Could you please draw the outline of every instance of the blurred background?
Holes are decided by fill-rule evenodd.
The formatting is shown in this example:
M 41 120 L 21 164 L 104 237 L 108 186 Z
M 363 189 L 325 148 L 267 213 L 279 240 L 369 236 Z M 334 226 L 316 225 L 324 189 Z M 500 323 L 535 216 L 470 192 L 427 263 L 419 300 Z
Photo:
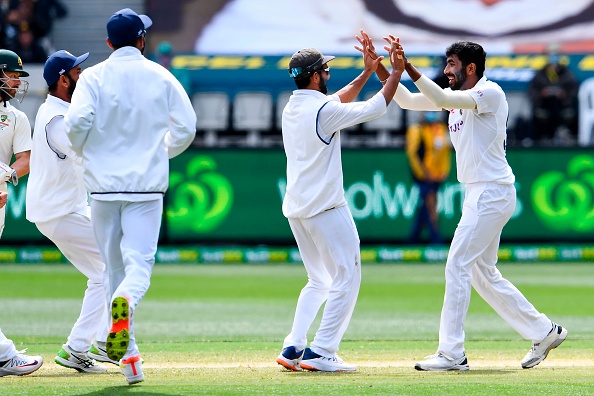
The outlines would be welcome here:
M 148 30 L 146 56 L 170 69 L 188 91 L 198 118 L 196 140 L 190 150 L 171 161 L 171 181 L 161 233 L 160 261 L 299 261 L 299 256 L 281 206 L 286 180 L 280 125 L 281 112 L 295 86 L 286 70 L 290 56 L 301 48 L 312 47 L 338 57 L 331 62 L 330 91 L 340 89 L 359 74 L 364 64 L 354 47 L 359 29 L 366 29 L 379 49 L 385 34 L 399 35 L 409 58 L 428 76 L 443 85 L 444 49 L 457 39 L 481 43 L 488 53 L 486 76 L 504 88 L 510 108 L 508 123 L 508 159 L 516 175 L 518 195 L 516 213 L 503 231 L 502 241 L 512 247 L 499 253 L 503 260 L 593 259 L 594 248 L 589 247 L 594 233 L 594 163 L 592 130 L 594 125 L 594 0 L 333 0 L 322 2 L 311 0 L 129 0 L 1 0 L 0 5 L 0 41 L 22 57 L 30 86 L 24 102 L 14 104 L 27 113 L 33 127 L 35 114 L 48 93 L 42 76 L 43 61 L 54 51 L 63 48 L 75 54 L 92 53 L 82 67 L 89 67 L 108 58 L 105 23 L 114 12 L 126 6 L 151 17 L 155 24 Z M 452 170 L 439 187 L 436 206 L 439 238 L 432 238 L 429 228 L 410 240 L 422 202 L 407 156 L 407 131 L 425 123 L 421 113 L 402 110 L 394 103 L 382 118 L 342 131 L 345 191 L 362 240 L 364 259 L 377 262 L 400 260 L 442 261 L 461 213 L 462 186 L 456 182 L 454 156 L 450 158 Z M 7 207 L 7 229 L 0 243 L 0 260 L 59 260 L 46 239 L 25 218 L 26 179 L 16 187 L 9 186 L 11 198 Z M 367 99 L 382 87 L 374 76 L 362 90 L 359 100 Z M 403 83 L 414 91 L 413 83 L 404 77 Z M 445 113 L 437 121 L 446 122 Z

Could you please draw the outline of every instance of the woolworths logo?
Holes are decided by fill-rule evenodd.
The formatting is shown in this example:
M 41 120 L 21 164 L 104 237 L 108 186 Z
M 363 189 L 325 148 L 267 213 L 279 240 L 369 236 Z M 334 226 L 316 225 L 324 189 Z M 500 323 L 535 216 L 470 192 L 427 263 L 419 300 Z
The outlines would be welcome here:
M 221 174 L 216 171 L 216 163 L 212 158 L 205 156 L 194 157 L 188 164 L 185 173 L 171 171 L 170 176 L 169 202 L 167 208 L 167 213 L 170 229 L 179 232 L 187 232 L 206 233 L 218 227 L 229 213 L 233 204 L 233 188 L 229 181 Z
M 414 216 L 416 206 L 420 203 L 418 186 L 400 182 L 392 184 L 385 180 L 383 172 L 377 170 L 372 174 L 371 181 L 357 181 L 345 187 L 345 196 L 354 219 L 357 220 L 378 219 L 384 218 L 395 219 L 401 218 L 410 219 Z M 438 193 L 438 213 L 445 218 L 449 219 L 460 216 L 464 193 L 464 185 L 457 183 L 445 183 Z M 278 186 L 279 192 L 282 200 L 286 191 L 286 179 L 278 179 Z M 518 199 L 515 213 L 512 218 L 519 216 L 522 212 L 522 202 Z M 521 188 L 516 184 L 517 189 Z
M 544 173 L 536 179 L 532 187 L 531 193 L 534 209 L 539 219 L 550 228 L 559 231 L 573 231 L 585 233 L 594 230 L 594 158 L 587 155 L 580 155 L 571 159 L 568 164 L 566 173 L 555 171 Z

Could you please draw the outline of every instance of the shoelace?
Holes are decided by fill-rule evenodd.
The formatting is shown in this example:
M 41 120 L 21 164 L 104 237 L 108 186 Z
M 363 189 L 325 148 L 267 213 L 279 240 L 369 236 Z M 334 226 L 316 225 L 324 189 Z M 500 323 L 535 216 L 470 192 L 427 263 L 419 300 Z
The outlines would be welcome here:
M 336 356 L 330 358 L 328 357 L 322 357 L 325 359 L 332 362 L 341 364 L 345 362 L 337 355 L 334 355 Z
M 540 344 L 540 342 L 538 343 L 533 343 L 532 345 L 531 352 L 534 352 L 536 349 Z
M 437 357 L 444 356 L 440 353 L 434 353 L 434 354 L 426 356 L 425 355 L 425 359 L 429 360 L 432 359 L 439 358 Z
M 16 367 L 29 364 L 31 363 L 29 357 L 25 355 L 27 348 L 24 349 L 19 351 L 18 350 L 16 355 L 12 358 L 8 360 L 4 367 Z
M 425 359 L 429 360 L 439 358 L 443 358 L 449 361 L 453 361 L 458 359 L 452 359 L 445 355 L 440 352 L 438 352 L 431 355 L 425 357 Z
M 86 368 L 94 367 L 96 363 L 97 362 L 93 359 L 88 358 L 86 355 L 84 355 L 76 353 L 73 353 L 70 355 L 78 360 L 78 364 L 82 365 Z
M 559 326 L 555 324 L 553 324 L 551 331 L 548 333 L 546 337 L 547 337 L 552 334 L 558 334 L 561 332 L 558 330 Z M 537 343 L 533 342 L 531 350 L 531 352 L 536 351 L 534 350 L 541 345 L 539 344 L 543 341 L 541 341 Z

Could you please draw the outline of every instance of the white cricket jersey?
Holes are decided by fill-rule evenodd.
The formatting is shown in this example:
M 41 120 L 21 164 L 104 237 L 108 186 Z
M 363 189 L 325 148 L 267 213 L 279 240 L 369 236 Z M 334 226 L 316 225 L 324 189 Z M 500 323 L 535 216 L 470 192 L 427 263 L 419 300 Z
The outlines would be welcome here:
M 31 150 L 31 126 L 25 113 L 15 108 L 8 102 L 5 107 L 3 102 L 0 101 L 0 161 L 6 164 L 10 165 L 12 157 L 14 153 L 19 153 Z
M 340 129 L 379 117 L 386 112 L 386 104 L 384 96 L 380 92 L 366 102 L 341 103 L 338 95 L 327 96 L 316 90 L 300 89 L 294 91 L 282 114 L 282 130 L 283 142 L 287 160 L 287 185 L 282 207 L 283 213 L 287 218 L 309 218 L 329 209 L 346 205 L 343 187 L 343 179 L 341 158 Z
M 49 221 L 71 213 L 84 211 L 87 206 L 87 193 L 84 186 L 82 165 L 76 161 L 74 153 L 60 145 L 53 142 L 66 140 L 65 128 L 63 118 L 69 107 L 69 103 L 49 94 L 46 100 L 40 107 L 36 117 L 30 161 L 30 169 L 26 199 L 26 219 L 34 223 Z
M 164 67 L 145 58 L 137 48 L 128 46 L 115 50 L 106 61 L 85 69 L 81 74 L 65 117 L 66 133 L 76 154 L 83 159 L 85 185 L 94 200 L 148 201 L 162 198 L 169 185 L 169 159 L 183 152 L 193 141 L 196 131 L 196 115 L 189 98 L 179 81 Z
M 463 91 L 469 93 L 474 99 L 477 105 L 477 109 L 451 109 L 449 116 L 449 130 L 452 143 L 455 149 L 458 181 L 462 183 L 493 182 L 504 184 L 514 184 L 515 177 L 506 159 L 506 131 L 508 112 L 508 104 L 503 91 L 500 86 L 483 76 L 473 88 Z

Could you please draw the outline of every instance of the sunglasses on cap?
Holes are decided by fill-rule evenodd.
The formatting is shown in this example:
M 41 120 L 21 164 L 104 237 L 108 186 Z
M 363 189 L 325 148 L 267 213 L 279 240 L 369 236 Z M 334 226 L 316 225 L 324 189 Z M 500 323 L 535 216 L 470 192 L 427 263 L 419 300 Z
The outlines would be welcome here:
M 324 71 L 328 73 L 330 69 L 327 64 L 324 69 L 323 64 L 316 68 L 316 65 L 321 61 L 323 61 L 323 58 L 320 58 L 310 65 L 304 68 L 301 67 L 289 68 L 289 73 L 291 77 L 296 78 L 303 78 L 308 77 L 314 73 Z

